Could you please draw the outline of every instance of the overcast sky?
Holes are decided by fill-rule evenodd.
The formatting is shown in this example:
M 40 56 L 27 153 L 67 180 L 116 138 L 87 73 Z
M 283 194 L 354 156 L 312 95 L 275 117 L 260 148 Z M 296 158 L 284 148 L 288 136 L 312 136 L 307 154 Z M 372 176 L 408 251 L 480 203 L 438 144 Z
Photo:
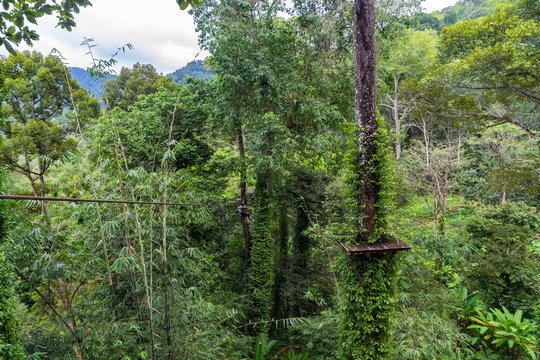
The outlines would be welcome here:
M 185 11 L 181 11 L 174 0 L 92 0 L 93 6 L 82 9 L 80 13 L 75 15 L 77 25 L 71 33 L 56 27 L 56 18 L 51 16 L 38 19 L 39 26 L 35 27 L 40 35 L 40 40 L 34 44 L 34 49 L 46 54 L 55 48 L 61 52 L 70 66 L 77 66 L 85 68 L 91 64 L 86 48 L 79 45 L 85 38 L 93 38 L 97 46 L 93 48 L 99 58 L 108 59 L 117 48 L 129 42 L 133 45 L 134 49 L 118 56 L 119 66 L 130 66 L 136 62 L 153 64 L 159 72 L 167 74 L 195 59 L 200 50 L 197 41 L 197 35 L 192 17 Z M 425 0 L 423 6 L 428 13 L 454 4 L 458 0 Z M 204 59 L 208 54 L 202 51 L 196 59 Z M 26 49 L 27 45 L 19 48 Z

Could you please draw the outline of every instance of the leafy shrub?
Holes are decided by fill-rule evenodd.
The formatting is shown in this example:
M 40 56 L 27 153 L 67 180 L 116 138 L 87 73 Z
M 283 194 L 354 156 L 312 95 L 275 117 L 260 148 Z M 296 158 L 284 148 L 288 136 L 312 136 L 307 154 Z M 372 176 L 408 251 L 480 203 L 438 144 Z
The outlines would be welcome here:
M 501 354 L 508 354 L 512 360 L 516 360 L 521 358 L 522 353 L 527 354 L 532 360 L 537 359 L 534 350 L 537 344 L 537 339 L 535 335 L 537 327 L 536 323 L 527 319 L 522 318 L 523 314 L 523 310 L 517 310 L 514 315 L 502 306 L 502 311 L 499 309 L 492 309 L 486 314 L 477 309 L 478 316 L 469 318 L 476 323 L 467 327 L 473 330 L 474 334 L 471 339 L 471 344 L 476 345 L 481 348 L 491 348 Z

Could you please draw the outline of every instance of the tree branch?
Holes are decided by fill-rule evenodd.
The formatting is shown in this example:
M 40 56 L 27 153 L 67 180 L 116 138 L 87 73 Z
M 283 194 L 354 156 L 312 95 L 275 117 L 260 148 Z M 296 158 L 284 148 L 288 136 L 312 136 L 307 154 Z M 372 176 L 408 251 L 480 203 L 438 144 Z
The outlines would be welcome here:
M 509 119 L 505 117 L 501 117 L 488 114 L 470 113 L 462 110 L 446 108 L 446 107 L 430 102 L 423 100 L 419 100 L 420 103 L 426 104 L 459 116 L 463 116 L 469 118 L 481 118 L 485 119 L 498 121 L 498 124 L 504 123 L 508 123 L 517 126 L 523 130 L 529 135 L 540 140 L 540 136 L 526 126 L 518 122 Z M 445 114 L 440 114 L 444 117 L 445 117 Z
M 74 338 L 78 340 L 78 338 L 74 328 L 70 327 L 68 322 L 59 312 L 56 308 L 46 296 L 39 290 L 37 286 L 32 286 L 30 280 L 21 272 L 17 269 L 15 267 L 15 271 L 20 278 L 26 282 L 32 287 L 33 287 L 37 294 L 54 313 L 61 321 L 64 325 L 71 333 L 74 337 Z
M 534 102 L 538 104 L 540 104 L 540 99 L 532 95 L 528 94 L 513 86 L 509 84 L 505 84 L 507 85 L 505 86 L 514 92 Z

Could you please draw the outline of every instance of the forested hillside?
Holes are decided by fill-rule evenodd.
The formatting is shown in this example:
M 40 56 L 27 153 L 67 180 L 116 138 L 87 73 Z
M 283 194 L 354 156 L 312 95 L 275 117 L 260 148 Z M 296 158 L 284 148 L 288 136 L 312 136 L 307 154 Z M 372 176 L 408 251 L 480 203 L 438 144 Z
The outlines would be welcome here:
M 163 77 L 153 65 L 137 63 L 105 81 L 95 82 L 102 104 L 87 91 L 87 78 L 57 56 L 22 50 L 0 58 L 0 360 L 38 359 L 343 360 L 538 360 L 540 356 L 540 50 L 540 3 L 536 0 L 497 1 L 465 0 L 430 17 L 419 15 L 419 0 L 376 1 L 320 0 L 280 3 L 211 0 L 179 2 L 181 9 L 188 7 L 199 31 L 199 45 L 211 55 Z M 43 1 L 30 7 L 3 5 L 0 46 L 38 39 L 24 30 L 23 21 L 61 10 L 59 19 L 74 27 L 72 12 L 89 4 L 80 0 L 42 9 Z M 95 59 L 91 74 L 105 80 L 111 59 Z
M 213 76 L 211 71 L 205 67 L 204 61 L 200 60 L 195 60 L 190 62 L 185 66 L 167 75 L 169 77 L 176 83 L 185 84 L 186 80 L 186 76 L 197 78 L 208 79 Z
M 439 11 L 435 11 L 431 13 L 422 13 L 420 17 L 419 24 L 415 27 L 420 30 L 431 29 L 439 31 L 444 27 L 453 25 L 458 22 L 470 19 L 476 19 L 487 15 L 493 11 L 498 6 L 506 4 L 512 4 L 516 2 L 516 0 L 459 0 L 455 5 L 447 7 Z
M 102 84 L 106 83 L 108 80 L 117 77 L 113 74 L 106 75 L 102 80 L 100 84 L 100 78 L 95 77 L 91 77 L 87 70 L 79 67 L 68 67 L 71 74 L 71 77 L 75 79 L 79 85 L 85 89 L 91 94 L 97 98 L 101 98 L 103 93 Z
M 100 79 L 96 77 L 91 77 L 87 70 L 77 67 L 68 67 L 71 75 L 81 87 L 85 88 L 88 92 L 100 100 L 104 92 L 102 86 L 106 84 L 108 80 L 116 78 L 118 74 L 111 73 L 104 76 L 100 83 Z M 212 73 L 206 69 L 202 60 L 196 60 L 176 70 L 166 76 L 171 78 L 173 82 L 184 84 L 186 83 L 186 76 L 194 78 L 208 79 L 212 77 Z M 128 71 L 128 68 L 123 68 L 120 73 Z M 153 72 L 158 73 L 154 68 Z M 141 66 L 140 64 L 136 66 Z

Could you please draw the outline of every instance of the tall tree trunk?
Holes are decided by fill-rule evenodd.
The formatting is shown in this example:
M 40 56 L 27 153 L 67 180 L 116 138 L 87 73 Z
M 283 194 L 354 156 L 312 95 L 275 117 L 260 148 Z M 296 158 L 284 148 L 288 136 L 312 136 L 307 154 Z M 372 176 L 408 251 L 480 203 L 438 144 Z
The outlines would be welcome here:
M 354 0 L 354 47 L 355 69 L 355 100 L 356 104 L 355 117 L 358 128 L 358 178 L 359 182 L 357 192 L 360 211 L 359 238 L 366 241 L 375 231 L 377 210 L 376 205 L 380 188 L 376 171 L 377 165 L 376 155 L 377 151 L 376 144 L 377 121 L 376 116 L 375 77 L 376 66 L 374 24 L 374 0 Z
M 460 130 L 458 133 L 458 137 L 457 154 L 457 165 L 458 167 L 460 166 L 461 150 L 462 135 Z
M 392 254 L 381 254 L 368 257 L 349 254 L 340 257 L 341 281 L 344 296 L 341 302 L 342 321 L 341 325 L 340 348 L 341 358 L 348 360 L 365 360 L 369 359 L 386 360 L 392 356 L 389 342 L 392 338 L 391 323 L 395 282 L 396 262 L 392 260 Z M 357 241 L 376 240 L 370 235 L 377 235 L 377 203 L 380 189 L 377 156 L 377 127 L 375 107 L 375 50 L 374 27 L 374 0 L 354 0 L 354 40 L 356 103 L 356 121 L 359 128 L 358 139 L 358 202 L 361 220 Z
M 396 159 L 399 160 L 401 156 L 401 119 L 399 116 L 399 109 L 398 96 L 397 91 L 398 93 L 399 76 L 394 76 L 394 87 L 393 110 L 393 114 L 395 125 L 395 145 Z
M 35 196 L 44 196 L 44 192 L 45 186 L 44 182 L 43 175 L 38 176 L 40 183 L 41 188 L 39 193 L 37 188 L 36 183 L 37 178 L 34 178 L 31 171 L 30 162 L 28 154 L 25 154 L 25 176 L 29 179 L 31 186 L 33 192 Z M 47 215 L 46 205 L 44 200 L 40 201 L 42 215 Z M 49 226 L 49 221 L 45 219 L 45 224 Z M 40 163 L 40 174 L 42 173 L 42 167 Z
M 39 167 L 40 192 L 41 196 L 41 197 L 45 197 L 45 180 L 44 178 L 45 168 L 44 164 L 40 162 Z M 41 200 L 41 212 L 45 219 L 44 223 L 48 226 L 49 224 L 50 226 L 50 222 L 48 219 L 48 214 L 45 200 Z
M 429 146 L 429 135 L 427 131 L 427 128 L 425 120 L 422 117 L 422 129 L 425 147 L 425 155 L 426 165 L 428 168 L 430 163 Z
M 35 196 L 39 196 L 35 182 L 35 180 L 32 176 L 32 175 L 30 167 L 29 158 L 27 154 L 25 154 L 25 168 L 26 174 L 25 174 L 29 180 L 31 184 L 32 190 Z
M 246 189 L 246 183 L 245 179 L 246 173 L 246 169 L 245 152 L 243 135 L 242 128 L 240 122 L 237 129 L 238 145 L 241 162 L 241 168 L 240 197 L 241 201 L 247 206 Z M 247 218 L 242 217 L 242 224 L 243 234 L 245 242 L 245 262 L 246 268 L 250 266 L 250 255 L 252 244 L 252 238 L 247 221 Z

